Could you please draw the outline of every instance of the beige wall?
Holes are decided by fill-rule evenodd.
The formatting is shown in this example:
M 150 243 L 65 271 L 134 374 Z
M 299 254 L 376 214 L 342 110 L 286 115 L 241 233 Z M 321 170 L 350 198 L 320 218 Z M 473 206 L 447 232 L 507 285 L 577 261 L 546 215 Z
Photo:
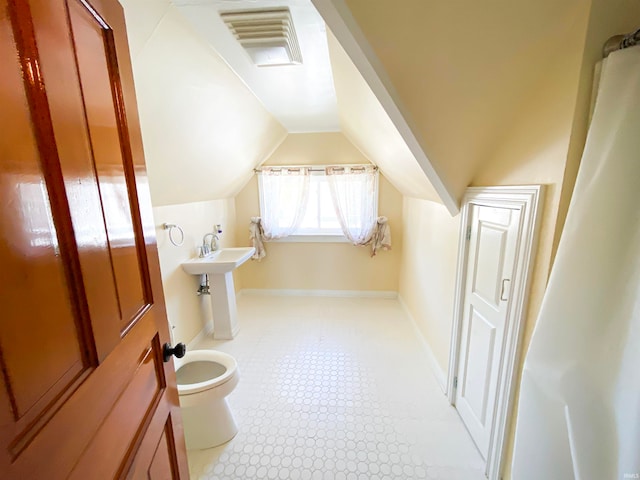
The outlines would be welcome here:
M 591 12 L 578 8 L 572 24 L 568 24 L 564 40 L 554 50 L 547 73 L 530 92 L 527 99 L 517 107 L 517 112 L 486 161 L 473 178 L 472 185 L 497 185 L 542 184 L 547 186 L 537 254 L 534 266 L 530 299 L 526 314 L 522 358 L 517 361 L 516 374 L 520 378 L 524 358 L 540 307 L 576 173 L 585 137 L 593 68 L 604 40 L 615 33 L 628 31 L 640 21 L 640 2 L 617 1 L 615 6 L 603 0 L 595 0 Z M 405 199 L 404 219 L 405 229 L 405 257 L 402 264 L 400 294 L 428 341 L 440 366 L 447 369 L 452 308 L 453 290 L 420 303 L 421 291 L 414 291 L 421 282 L 424 286 L 422 295 L 429 295 L 429 288 L 441 277 L 448 278 L 455 267 L 455 259 L 447 245 L 434 246 L 444 258 L 451 258 L 451 266 L 437 265 L 442 272 L 433 276 L 427 269 L 417 270 L 408 260 L 417 245 L 433 244 L 424 230 L 416 227 L 416 213 L 429 219 L 421 221 L 437 228 L 442 222 L 442 213 L 432 206 L 420 205 L 420 201 Z M 510 466 L 517 409 L 509 430 L 509 441 L 504 479 L 511 478 Z M 440 227 L 444 237 L 449 236 L 449 242 L 457 244 L 457 225 L 452 224 L 450 229 Z
M 261 261 L 248 263 L 238 272 L 242 289 L 288 289 L 382 291 L 397 291 L 400 259 L 402 254 L 402 195 L 381 175 L 379 186 L 379 214 L 387 216 L 392 230 L 393 250 L 379 252 L 374 258 L 370 258 L 368 248 L 356 247 L 346 243 L 299 243 L 271 242 L 267 244 L 267 257 Z M 307 134 L 290 134 L 265 164 L 274 165 L 370 163 L 341 133 L 311 133 Z M 258 190 L 255 176 L 236 197 L 237 233 L 239 244 L 248 245 L 248 226 L 250 217 L 259 215 Z
M 220 236 L 220 246 L 235 246 L 235 210 L 233 200 L 216 200 L 156 207 L 153 209 L 154 215 L 163 287 L 169 323 L 172 328 L 173 339 L 177 342 L 189 343 L 211 321 L 210 296 L 196 296 L 200 278 L 183 272 L 180 263 L 196 256 L 196 247 L 201 245 L 204 234 L 213 231 L 213 224 L 221 224 L 223 232 Z M 184 231 L 184 244 L 178 248 L 169 242 L 168 232 L 160 228 L 163 223 L 178 224 Z
M 532 282 L 532 288 L 525 335 L 526 345 L 536 317 L 545 288 L 552 259 L 551 255 L 561 191 L 576 101 L 582 49 L 581 35 L 567 31 L 566 41 L 555 57 L 553 67 L 521 108 L 510 129 L 506 130 L 499 146 L 493 153 L 492 158 L 474 178 L 473 185 L 499 185 L 546 184 L 542 224 Z
M 403 195 L 435 201 L 440 201 L 439 197 L 425 173 L 366 81 L 333 35 L 329 31 L 327 36 L 338 105 L 341 127 L 344 134 L 360 151 L 379 167 L 385 176 Z
M 572 29 L 567 29 L 565 41 L 554 56 L 552 66 L 519 112 L 489 162 L 474 178 L 473 185 L 496 185 L 545 184 L 546 188 L 536 257 L 532 274 L 529 304 L 525 314 L 521 358 L 516 361 L 515 376 L 520 379 L 524 359 L 546 287 L 548 277 L 552 262 L 553 243 L 574 113 L 582 58 L 582 53 L 587 12 L 582 12 L 584 19 L 577 18 Z M 513 440 L 517 413 L 515 411 L 507 433 L 509 443 L 506 461 L 505 479 L 510 478 L 510 460 L 512 456 Z M 516 398 L 519 393 L 519 382 L 516 382 Z
M 532 274 L 529 304 L 525 314 L 521 358 L 516 361 L 515 376 L 520 379 L 524 358 L 541 304 L 552 262 L 553 244 L 565 167 L 566 163 L 578 82 L 580 55 L 579 45 L 572 56 L 557 59 L 557 67 L 523 106 L 520 115 L 506 134 L 502 143 L 495 153 L 492 160 L 474 179 L 473 185 L 496 185 L 545 184 L 546 188 L 536 257 Z M 510 464 L 516 416 L 514 414 L 508 433 L 509 442 L 506 464 Z M 506 468 L 504 479 L 510 478 L 510 467 Z M 519 393 L 519 382 L 516 382 L 516 397 Z
M 499 16 L 482 4 L 436 4 L 413 1 L 413 9 L 397 9 L 394 1 L 381 2 L 394 17 L 373 8 L 368 0 L 348 0 L 348 4 L 371 42 L 423 135 L 425 150 L 439 166 L 444 179 L 460 194 L 471 178 L 473 185 L 545 184 L 547 188 L 530 301 L 527 309 L 523 353 L 527 348 L 543 296 L 583 148 L 593 67 L 605 39 L 614 34 L 628 32 L 640 23 L 640 3 L 636 0 L 597 0 L 564 2 L 561 11 L 554 10 L 560 3 L 551 0 L 528 5 L 534 15 L 505 0 Z M 365 250 L 345 244 L 268 243 L 269 256 L 261 262 L 249 262 L 236 273 L 236 287 L 257 289 L 397 290 L 433 351 L 439 367 L 447 370 L 458 237 L 458 218 L 451 218 L 439 204 L 400 195 L 391 184 L 381 177 L 379 211 L 390 218 L 394 248 L 371 259 Z M 162 179 L 152 189 L 156 201 L 171 202 L 197 191 L 230 192 L 251 175 L 250 170 L 285 134 L 276 127 L 265 128 L 273 141 L 262 142 L 264 137 L 244 137 L 256 131 L 231 113 L 215 119 L 218 129 L 204 129 L 208 119 L 198 88 L 211 85 L 198 75 L 181 80 L 186 103 L 178 96 L 163 106 L 167 83 L 157 83 L 153 72 L 165 72 L 146 59 L 147 37 L 133 48 L 136 83 L 141 62 L 150 62 L 148 78 L 138 84 L 145 148 L 150 161 L 150 178 Z M 213 222 L 227 224 L 222 243 L 247 246 L 249 217 L 259 214 L 255 176 L 235 196 L 235 217 L 231 200 L 155 208 L 156 222 L 183 223 L 190 242 L 180 249 L 166 244 L 166 231 L 157 232 L 168 313 L 177 340 L 190 340 L 203 326 L 201 299 L 194 294 L 198 281 L 180 271 L 179 262 L 193 255 L 193 249 Z M 369 160 L 340 133 L 289 135 L 268 160 L 269 164 L 361 163 Z M 234 137 L 234 145 L 250 146 L 249 161 L 232 149 L 218 150 L 212 134 L 226 146 L 226 125 L 234 125 L 243 138 Z M 140 21 L 148 35 L 166 35 L 185 27 L 178 17 L 168 17 L 165 24 Z M 451 35 L 451 24 L 460 26 L 459 19 L 469 23 L 469 31 L 478 31 L 478 19 L 490 35 L 471 39 L 475 48 L 470 48 L 468 37 Z M 150 48 L 156 57 L 174 57 L 187 67 L 192 59 L 180 59 L 176 45 L 164 41 Z M 173 109 L 187 108 L 197 113 L 198 123 L 172 124 Z M 531 19 L 548 30 L 539 30 L 540 38 L 519 33 L 530 30 Z M 165 136 L 187 141 L 163 150 Z M 217 71 L 209 57 L 195 71 Z M 428 21 L 433 28 L 406 28 L 413 21 Z M 196 37 L 188 38 L 188 48 L 205 48 Z M 218 98 L 208 98 L 209 103 L 236 98 L 227 91 Z M 261 112 L 258 129 L 271 124 Z M 509 465 L 512 452 L 510 444 L 505 463 Z M 424 33 L 433 37 L 431 43 L 419 35 Z M 224 211 L 223 219 L 209 218 Z M 511 478 L 509 466 L 503 478 Z M 420 49 L 421 62 L 414 61 Z M 522 359 L 515 375 L 521 374 Z M 203 148 L 207 144 L 215 155 Z
M 265 109 L 261 103 L 214 50 L 195 33 L 179 11 L 166 0 L 147 1 L 135 0 L 122 0 L 125 9 L 139 109 L 141 127 L 148 170 L 152 200 L 155 206 L 177 204 L 233 197 L 250 178 L 252 169 L 266 158 L 286 136 L 286 131 Z
M 531 299 L 527 315 L 527 319 L 535 319 L 545 287 L 551 261 L 551 253 L 561 188 L 570 136 L 581 62 L 586 14 L 583 9 L 578 9 L 584 18 L 575 17 L 565 30 L 563 41 L 550 57 L 548 74 L 541 77 L 524 102 L 520 104 L 516 115 L 502 132 L 496 147 L 474 178 L 472 184 L 488 186 L 495 185 L 543 184 L 547 187 L 537 259 L 533 276 Z M 441 367 L 447 371 L 450 335 L 442 333 L 450 331 L 453 299 L 453 284 L 447 295 L 431 298 L 428 306 L 421 306 L 419 301 L 411 300 L 419 297 L 419 292 L 411 292 L 412 286 L 422 283 L 429 285 L 437 283 L 439 277 L 429 272 L 409 268 L 406 258 L 403 262 L 400 294 L 423 332 Z M 440 254 L 450 262 L 446 279 L 455 271 L 456 256 L 450 248 L 457 248 L 457 223 L 442 229 L 450 237 L 441 245 L 435 246 L 422 230 L 411 231 L 414 222 L 406 215 L 414 215 L 416 211 L 426 218 L 421 221 L 439 229 L 444 221 L 442 213 L 433 206 L 419 208 L 417 201 L 405 202 L 405 236 L 417 236 L 411 241 L 420 244 L 425 243 L 440 249 Z M 535 321 L 527 320 L 527 338 Z
M 270 155 L 286 136 L 286 132 L 214 50 L 197 35 L 175 7 L 167 0 L 120 0 L 125 10 L 149 181 L 156 223 L 162 277 L 168 315 L 175 341 L 189 342 L 211 319 L 209 296 L 197 297 L 198 278 L 183 272 L 179 263 L 194 256 L 196 246 L 201 244 L 204 233 L 210 232 L 216 222 L 223 225 L 222 246 L 236 246 L 235 210 L 233 197 L 252 176 L 252 169 Z M 164 222 L 179 224 L 185 231 L 185 244 L 177 248 L 169 243 L 167 233 L 158 227 Z
M 586 135 L 593 71 L 596 62 L 601 56 L 602 45 L 609 36 L 636 28 L 640 20 L 640 2 L 594 0 L 587 21 L 576 18 L 572 33 L 568 28 L 566 40 L 556 56 L 548 75 L 523 107 L 518 117 L 495 153 L 492 162 L 485 166 L 474 179 L 474 185 L 500 185 L 541 183 L 547 185 L 537 256 L 533 272 L 530 301 L 526 315 L 522 354 L 516 368 L 516 376 L 520 378 L 525 356 L 538 315 L 573 188 Z M 505 479 L 511 478 L 510 464 L 517 413 L 516 407 L 510 429 Z M 519 382 L 517 382 L 516 405 L 519 393 Z
M 452 322 L 459 228 L 459 216 L 452 217 L 443 205 L 429 201 L 405 197 L 403 204 L 403 253 L 399 286 L 400 297 L 423 335 L 429 344 L 442 374 L 446 375 L 448 366 L 449 346 Z
M 592 0 L 591 8 L 582 60 L 576 106 L 574 114 L 568 158 L 564 176 L 564 181 L 562 189 L 558 214 L 558 226 L 554 240 L 553 250 L 555 254 L 573 190 L 586 137 L 594 72 L 594 65 L 602 58 L 602 48 L 605 42 L 613 35 L 629 33 L 637 29 L 640 24 L 640 0 Z
M 580 0 L 521 2 L 499 0 L 488 3 L 475 1 L 431 2 L 420 0 L 343 0 L 334 0 L 337 5 L 345 4 L 375 57 L 375 64 L 383 70 L 392 85 L 396 100 L 434 168 L 445 185 L 459 198 L 477 173 L 482 171 L 500 144 L 504 133 L 521 114 L 523 101 L 527 100 L 540 82 L 553 71 L 556 52 L 567 50 L 566 41 L 572 42 L 571 33 L 583 39 L 589 1 Z M 581 51 L 574 53 L 580 59 Z

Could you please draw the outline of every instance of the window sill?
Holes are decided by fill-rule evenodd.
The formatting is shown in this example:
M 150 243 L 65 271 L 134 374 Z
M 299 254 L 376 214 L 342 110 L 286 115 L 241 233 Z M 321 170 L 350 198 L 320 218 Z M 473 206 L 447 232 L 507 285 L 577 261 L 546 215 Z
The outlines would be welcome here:
M 290 235 L 290 236 L 278 239 L 272 240 L 269 242 L 286 243 L 350 243 L 346 237 L 342 235 Z

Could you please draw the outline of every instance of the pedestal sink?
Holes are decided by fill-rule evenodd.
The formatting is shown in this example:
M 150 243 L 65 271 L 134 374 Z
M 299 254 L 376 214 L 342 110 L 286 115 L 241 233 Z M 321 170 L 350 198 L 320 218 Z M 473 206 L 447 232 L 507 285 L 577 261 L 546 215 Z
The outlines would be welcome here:
M 207 274 L 209 278 L 211 303 L 212 308 L 215 339 L 232 339 L 237 334 L 239 327 L 237 320 L 237 310 L 234 284 L 232 272 L 250 258 L 256 250 L 252 247 L 237 247 L 233 248 L 224 248 L 216 251 L 202 258 L 195 258 L 181 264 L 184 271 L 190 274 L 197 275 Z

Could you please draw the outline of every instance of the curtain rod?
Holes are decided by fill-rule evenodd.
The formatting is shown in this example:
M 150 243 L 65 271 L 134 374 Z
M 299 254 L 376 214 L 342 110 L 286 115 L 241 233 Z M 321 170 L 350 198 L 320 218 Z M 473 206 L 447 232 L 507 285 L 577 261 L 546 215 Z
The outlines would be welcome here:
M 312 172 L 325 172 L 325 170 L 328 166 L 339 169 L 344 167 L 357 168 L 365 168 L 372 167 L 376 172 L 378 169 L 378 167 L 372 164 L 342 164 L 340 165 L 309 166 L 301 165 L 273 165 L 265 166 L 265 168 L 294 170 L 298 169 L 305 168 Z M 255 174 L 263 171 L 263 167 L 258 167 L 254 169 Z
M 637 45 L 640 45 L 640 29 L 626 35 L 616 35 L 609 38 L 605 43 L 603 47 L 603 58 L 605 58 L 611 53 L 618 50 L 630 47 Z

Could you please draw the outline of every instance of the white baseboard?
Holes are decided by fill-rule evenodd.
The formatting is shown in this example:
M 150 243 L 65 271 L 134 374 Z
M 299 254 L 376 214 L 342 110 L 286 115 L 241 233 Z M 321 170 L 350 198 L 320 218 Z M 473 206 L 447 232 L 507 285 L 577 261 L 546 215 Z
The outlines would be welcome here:
M 211 335 L 213 331 L 212 327 L 205 327 L 200 330 L 198 334 L 191 340 L 187 344 L 187 351 L 191 351 L 194 350 L 194 347 L 203 341 L 206 336 Z
M 398 295 L 398 300 L 404 311 L 410 320 L 413 327 L 425 350 L 433 374 L 442 391 L 446 394 L 446 390 L 447 378 L 445 373 L 437 361 L 434 353 L 431 347 L 420 330 L 415 319 L 408 308 L 402 297 Z
M 335 290 L 291 289 L 243 289 L 238 292 L 237 297 L 245 295 L 280 296 L 304 296 L 327 297 L 363 298 L 384 298 L 395 299 L 399 297 L 396 291 L 375 291 L 353 290 Z

